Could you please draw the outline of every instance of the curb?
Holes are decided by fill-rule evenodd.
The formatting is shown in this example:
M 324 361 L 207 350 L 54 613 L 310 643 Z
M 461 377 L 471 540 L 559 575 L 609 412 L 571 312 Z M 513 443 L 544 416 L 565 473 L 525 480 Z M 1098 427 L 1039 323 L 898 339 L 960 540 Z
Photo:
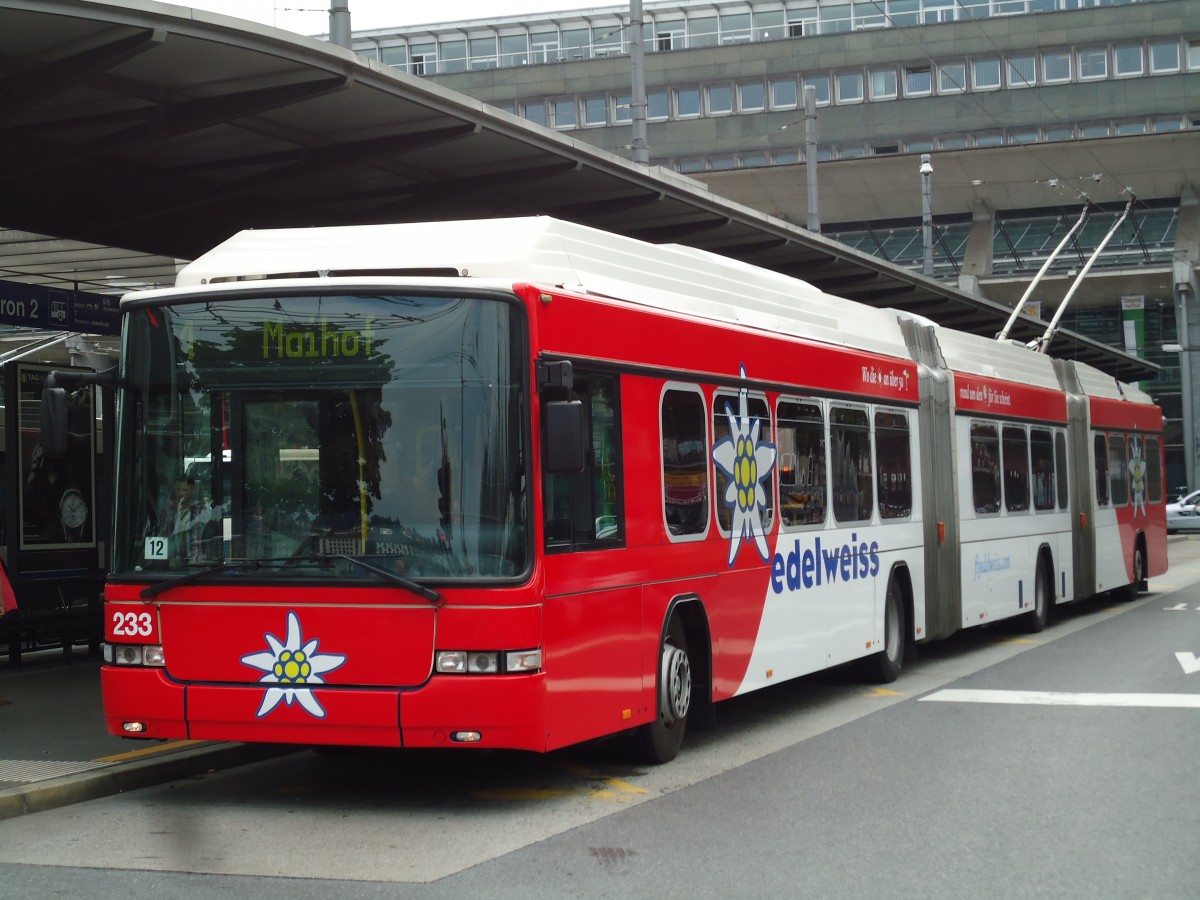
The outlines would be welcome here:
M 216 770 L 243 765 L 296 752 L 304 748 L 270 744 L 251 745 L 232 743 L 221 743 L 210 746 L 185 749 L 164 758 L 118 763 L 106 768 L 57 778 L 29 785 L 0 791 L 0 820 L 48 810 L 210 772 Z

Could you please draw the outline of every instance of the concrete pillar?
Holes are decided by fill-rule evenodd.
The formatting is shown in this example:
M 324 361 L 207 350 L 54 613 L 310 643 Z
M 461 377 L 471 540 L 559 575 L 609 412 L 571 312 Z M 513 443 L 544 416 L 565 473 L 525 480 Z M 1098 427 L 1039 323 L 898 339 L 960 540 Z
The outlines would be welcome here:
M 973 202 L 971 227 L 968 237 L 959 278 L 959 289 L 974 296 L 980 296 L 979 280 L 993 274 L 994 241 L 994 210 L 983 201 L 978 199 Z
M 1197 434 L 1197 423 L 1200 419 L 1200 324 L 1200 303 L 1196 270 L 1200 257 L 1200 201 L 1195 186 L 1187 186 L 1181 193 L 1176 239 L 1172 267 L 1175 309 L 1180 353 L 1182 416 L 1185 471 L 1189 488 L 1195 488 L 1200 467 L 1200 439 Z

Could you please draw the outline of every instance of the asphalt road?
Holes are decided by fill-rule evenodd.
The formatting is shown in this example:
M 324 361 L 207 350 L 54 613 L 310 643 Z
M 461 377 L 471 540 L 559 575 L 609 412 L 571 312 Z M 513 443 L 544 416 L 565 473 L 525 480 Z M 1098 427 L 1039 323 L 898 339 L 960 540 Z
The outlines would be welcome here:
M 1098 601 L 1065 610 L 1048 630 L 1032 637 L 999 628 L 971 631 L 930 647 L 886 690 L 865 685 L 841 669 L 721 704 L 716 732 L 690 735 L 681 758 L 662 768 L 640 768 L 626 763 L 615 741 L 548 755 L 420 753 L 325 757 L 309 752 L 0 822 L 0 897 L 280 897 L 642 897 L 984 897 L 1191 898 L 1200 893 L 1200 780 L 1196 763 L 1200 727 L 1200 540 L 1172 541 L 1172 570 L 1135 604 Z

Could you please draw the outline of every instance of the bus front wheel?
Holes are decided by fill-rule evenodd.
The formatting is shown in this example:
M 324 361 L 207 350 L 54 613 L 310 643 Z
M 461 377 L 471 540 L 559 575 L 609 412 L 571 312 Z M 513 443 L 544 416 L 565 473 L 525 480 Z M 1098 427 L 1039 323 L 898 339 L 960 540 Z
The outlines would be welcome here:
M 641 762 L 653 764 L 663 764 L 677 757 L 685 733 L 692 692 L 692 671 L 684 629 L 678 616 L 672 616 L 660 646 L 657 686 L 657 714 L 654 720 L 638 728 L 634 734 L 634 752 Z

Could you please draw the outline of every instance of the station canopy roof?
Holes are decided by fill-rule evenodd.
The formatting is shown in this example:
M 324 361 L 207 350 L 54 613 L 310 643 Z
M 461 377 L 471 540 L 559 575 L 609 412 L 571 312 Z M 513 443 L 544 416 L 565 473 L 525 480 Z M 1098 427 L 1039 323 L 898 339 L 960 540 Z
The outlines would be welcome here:
M 653 242 L 684 243 L 801 278 L 828 292 L 875 306 L 908 310 L 954 328 L 990 336 L 1001 330 L 1010 310 L 715 195 L 691 180 L 657 168 L 646 168 L 327 43 L 215 14 L 141 0 L 116 3 L 55 0 L 6 0 L 0 10 L 0 226 L 0 276 L 68 286 L 86 280 L 85 289 L 159 278 L 241 229 L 379 223 L 545 214 Z M 1128 381 L 1150 376 L 1157 367 L 1080 335 L 1062 331 L 1049 348 L 1052 355 L 1082 360 Z M 1021 342 L 1040 337 L 1046 323 L 1022 315 L 1010 335 Z M 127 248 L 151 258 L 134 261 L 114 248 Z

